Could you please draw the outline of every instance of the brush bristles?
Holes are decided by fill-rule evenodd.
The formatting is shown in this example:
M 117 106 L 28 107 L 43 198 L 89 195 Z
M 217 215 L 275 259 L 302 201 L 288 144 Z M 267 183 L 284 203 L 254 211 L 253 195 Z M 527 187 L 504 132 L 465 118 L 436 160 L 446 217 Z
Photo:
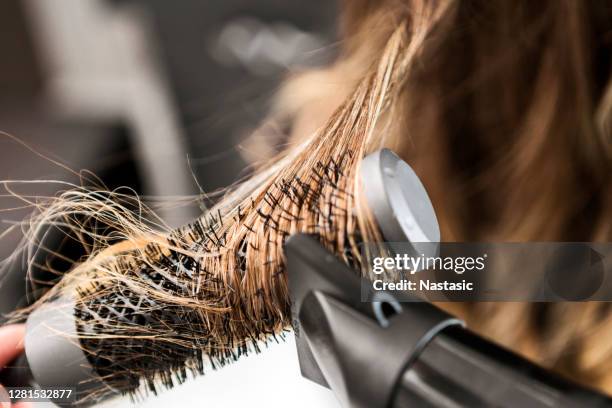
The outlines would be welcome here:
M 79 289 L 79 301 L 76 312 L 82 344 L 92 364 L 111 387 L 127 392 L 139 390 L 143 380 L 149 390 L 156 394 L 156 384 L 170 387 L 185 380 L 188 372 L 201 375 L 207 365 L 213 368 L 220 367 L 250 352 L 258 352 L 262 343 L 281 340 L 290 322 L 290 309 L 282 250 L 285 239 L 293 231 L 305 231 L 319 238 L 322 243 L 344 257 L 345 261 L 354 263 L 351 246 L 357 244 L 354 234 L 346 229 L 355 223 L 344 204 L 353 197 L 347 189 L 343 170 L 351 160 L 351 154 L 317 163 L 309 174 L 302 174 L 288 181 L 280 181 L 265 193 L 259 202 L 238 210 L 232 223 L 219 211 L 173 232 L 164 244 L 150 242 L 141 249 L 126 252 L 112 259 L 110 264 L 91 271 L 91 283 Z M 100 274 L 105 269 L 112 273 Z

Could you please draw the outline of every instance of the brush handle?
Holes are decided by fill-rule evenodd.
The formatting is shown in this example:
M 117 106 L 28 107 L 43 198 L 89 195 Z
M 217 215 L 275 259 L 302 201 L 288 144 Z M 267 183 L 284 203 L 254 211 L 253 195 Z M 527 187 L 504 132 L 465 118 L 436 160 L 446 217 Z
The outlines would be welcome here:
M 43 305 L 34 311 L 27 319 L 25 339 L 25 351 L 8 365 L 5 369 L 0 370 L 0 383 L 5 387 L 38 387 L 42 390 L 59 389 L 72 389 L 73 392 L 51 400 L 57 405 L 64 406 L 72 406 L 75 401 L 87 395 L 90 391 L 104 387 L 87 358 L 78 341 L 78 333 L 74 314 L 75 306 L 74 300 L 70 297 L 64 297 Z M 91 404 L 98 402 L 92 398 Z

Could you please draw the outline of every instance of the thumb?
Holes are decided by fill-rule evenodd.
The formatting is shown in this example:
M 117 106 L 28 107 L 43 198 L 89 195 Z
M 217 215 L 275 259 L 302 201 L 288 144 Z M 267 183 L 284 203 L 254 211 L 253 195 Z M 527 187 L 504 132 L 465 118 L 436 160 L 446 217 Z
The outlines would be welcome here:
M 25 325 L 20 324 L 18 325 L 11 325 L 0 327 L 0 370 L 7 364 L 13 360 L 24 351 L 24 347 Z

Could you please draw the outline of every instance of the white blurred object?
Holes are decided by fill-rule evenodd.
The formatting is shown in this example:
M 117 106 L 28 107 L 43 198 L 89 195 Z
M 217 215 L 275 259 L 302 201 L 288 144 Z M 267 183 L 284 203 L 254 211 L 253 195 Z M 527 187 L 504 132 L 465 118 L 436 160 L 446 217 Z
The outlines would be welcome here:
M 159 197 L 169 197 L 193 194 L 192 179 L 188 169 L 183 131 L 178 122 L 173 101 L 156 55 L 155 42 L 145 14 L 142 9 L 135 7 L 113 7 L 108 1 L 96 0 L 27 0 L 26 5 L 38 53 L 47 67 L 48 85 L 46 96 L 55 114 L 66 119 L 112 121 L 127 124 L 139 157 L 138 164 L 144 177 L 146 194 Z M 198 214 L 169 213 L 167 208 L 161 215 L 172 224 L 180 225 Z
M 325 42 L 319 35 L 301 30 L 291 23 L 285 22 L 279 22 L 268 24 L 251 17 L 240 17 L 231 20 L 222 27 L 214 42 L 210 47 L 211 54 L 217 61 L 227 66 L 240 66 L 247 70 L 254 75 L 268 75 L 295 65 L 301 65 L 308 56 L 324 47 Z

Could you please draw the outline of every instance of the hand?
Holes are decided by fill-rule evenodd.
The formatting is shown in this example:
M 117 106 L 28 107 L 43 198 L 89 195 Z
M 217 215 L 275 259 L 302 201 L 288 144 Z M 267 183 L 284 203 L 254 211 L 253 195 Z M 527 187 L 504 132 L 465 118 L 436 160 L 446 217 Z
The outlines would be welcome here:
M 8 325 L 0 328 L 0 370 L 23 352 L 24 348 L 25 325 Z M 11 404 L 6 391 L 0 383 L 0 408 L 31 408 L 31 403 L 22 402 L 14 404 Z

